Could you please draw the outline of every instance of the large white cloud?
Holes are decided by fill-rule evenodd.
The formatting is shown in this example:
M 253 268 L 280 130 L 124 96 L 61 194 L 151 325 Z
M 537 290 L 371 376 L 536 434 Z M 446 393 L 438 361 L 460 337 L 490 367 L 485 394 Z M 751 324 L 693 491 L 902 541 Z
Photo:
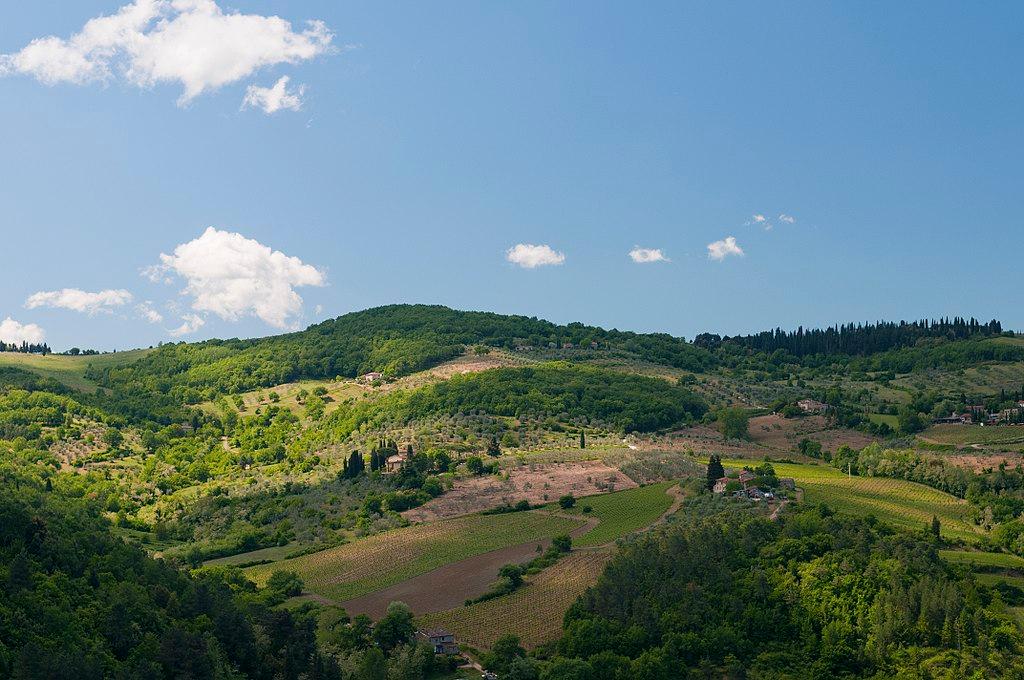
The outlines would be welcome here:
M 171 275 L 178 275 L 187 284 L 181 293 L 190 297 L 192 310 L 199 313 L 212 313 L 224 319 L 233 321 L 249 315 L 257 317 L 275 327 L 286 328 L 293 324 L 302 311 L 303 300 L 294 289 L 303 286 L 322 286 L 326 284 L 326 274 L 315 267 L 239 234 L 209 227 L 200 237 L 176 247 L 173 254 L 160 254 L 161 263 L 144 271 L 153 280 L 165 279 Z M 180 332 L 192 332 L 199 327 L 195 320 L 185 317 L 186 322 Z
M 564 254 L 554 250 L 546 244 L 538 245 L 520 243 L 507 250 L 506 255 L 507 261 L 523 268 L 531 269 L 536 267 L 563 264 L 566 258 Z
M 26 301 L 25 306 L 29 309 L 41 307 L 51 307 L 65 309 L 94 315 L 99 312 L 110 312 L 115 308 L 121 307 L 131 302 L 133 297 L 129 291 L 122 289 L 111 289 L 94 292 L 89 292 L 73 288 L 66 288 L 56 291 L 41 291 L 33 294 Z
M 668 258 L 661 249 L 645 248 L 637 246 L 628 253 L 634 263 L 642 264 L 660 262 L 669 262 Z
M 305 85 L 299 85 L 295 90 L 288 90 L 288 84 L 291 79 L 287 76 L 283 76 L 271 87 L 267 88 L 254 85 L 249 85 L 242 105 L 243 109 L 252 107 L 260 109 L 269 115 L 282 110 L 301 111 L 305 89 Z
M 139 87 L 149 87 L 159 83 L 180 83 L 184 89 L 178 104 L 185 104 L 201 94 L 247 78 L 262 68 L 284 63 L 295 64 L 332 51 L 333 34 L 322 21 L 309 21 L 305 30 L 296 31 L 288 21 L 276 16 L 265 16 L 222 10 L 214 0 L 137 0 L 113 14 L 92 19 L 77 33 L 66 39 L 53 36 L 37 38 L 19 52 L 0 56 L 0 75 L 16 73 L 32 76 L 45 84 L 105 82 L 119 78 Z
M 729 236 L 724 239 L 710 243 L 707 247 L 709 258 L 717 261 L 721 261 L 730 256 L 743 256 L 744 252 L 733 236 Z
M 45 332 L 41 327 L 35 324 L 23 324 L 16 321 L 10 317 L 6 317 L 3 321 L 0 321 L 0 340 L 9 343 L 18 343 L 27 342 L 33 344 L 37 344 L 45 341 Z

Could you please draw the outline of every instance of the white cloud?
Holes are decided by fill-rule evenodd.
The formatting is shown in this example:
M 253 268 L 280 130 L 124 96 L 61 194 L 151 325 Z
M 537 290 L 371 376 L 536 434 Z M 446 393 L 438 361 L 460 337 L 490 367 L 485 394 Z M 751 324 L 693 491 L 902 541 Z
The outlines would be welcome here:
M 205 320 L 201 317 L 195 314 L 187 314 L 182 317 L 182 325 L 174 329 L 168 331 L 171 336 L 178 337 L 194 333 L 205 325 Z
M 542 266 L 563 264 L 566 258 L 564 254 L 554 250 L 546 244 L 541 245 L 525 244 L 520 243 L 507 250 L 506 255 L 507 261 L 523 268 L 531 269 Z
M 767 223 L 767 218 L 762 214 L 756 214 L 752 216 L 752 223 Z
M 729 256 L 743 256 L 744 252 L 733 236 L 729 236 L 724 239 L 710 243 L 707 247 L 709 258 L 720 262 Z
M 790 215 L 783 213 L 778 216 L 778 218 L 780 221 L 792 224 L 796 221 L 794 217 Z
M 155 324 L 162 323 L 164 319 L 163 315 L 153 307 L 151 301 L 146 301 L 135 306 L 136 312 L 144 319 L 150 323 Z
M 119 78 L 137 87 L 151 87 L 160 83 L 178 83 L 184 88 L 178 104 L 185 104 L 205 92 L 248 78 L 262 68 L 284 63 L 295 64 L 334 51 L 332 43 L 334 36 L 322 21 L 309 21 L 305 30 L 294 31 L 290 22 L 276 16 L 266 16 L 222 10 L 214 0 L 137 0 L 112 14 L 92 19 L 77 33 L 66 39 L 50 36 L 35 39 L 19 52 L 0 56 L 0 75 L 15 74 L 29 75 L 46 84 L 108 82 Z
M 266 88 L 253 85 L 249 85 L 242 105 L 242 109 L 251 107 L 261 109 L 268 115 L 283 110 L 300 111 L 303 104 L 303 97 L 306 89 L 306 85 L 299 85 L 296 90 L 290 91 L 286 88 L 290 80 L 289 76 L 282 76 L 272 87 Z
M 633 262 L 638 264 L 660 262 L 666 262 L 671 261 L 664 254 L 661 249 L 642 248 L 637 246 L 628 253 Z
M 239 234 L 210 227 L 195 240 L 177 246 L 172 255 L 160 254 L 161 264 L 143 270 L 145 275 L 158 280 L 169 275 L 176 275 L 184 280 L 186 285 L 181 294 L 191 297 L 191 310 L 201 313 L 212 313 L 224 319 L 234 321 L 250 314 L 277 328 L 288 328 L 302 311 L 303 300 L 295 291 L 296 287 L 326 285 L 326 275 L 319 269 Z
M 45 332 L 41 327 L 35 324 L 22 324 L 14 320 L 10 317 L 6 317 L 0 324 L 0 340 L 9 343 L 18 343 L 27 342 L 33 344 L 42 343 L 45 339 Z
M 48 307 L 59 308 L 93 315 L 99 312 L 109 313 L 115 308 L 123 306 L 131 302 L 133 297 L 129 291 L 122 289 L 115 290 L 111 289 L 94 292 L 89 292 L 72 288 L 66 288 L 56 291 L 41 291 L 33 294 L 26 301 L 25 306 L 29 309 L 34 309 L 40 307 Z

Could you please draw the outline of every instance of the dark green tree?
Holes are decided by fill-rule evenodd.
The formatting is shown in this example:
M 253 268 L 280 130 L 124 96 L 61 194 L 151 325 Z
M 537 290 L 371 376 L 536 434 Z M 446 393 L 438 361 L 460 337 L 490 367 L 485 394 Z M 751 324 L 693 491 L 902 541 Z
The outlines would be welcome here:
M 724 467 L 721 461 L 721 457 L 717 454 L 711 454 L 707 468 L 707 485 L 708 489 L 712 488 L 718 479 L 725 476 L 725 472 Z

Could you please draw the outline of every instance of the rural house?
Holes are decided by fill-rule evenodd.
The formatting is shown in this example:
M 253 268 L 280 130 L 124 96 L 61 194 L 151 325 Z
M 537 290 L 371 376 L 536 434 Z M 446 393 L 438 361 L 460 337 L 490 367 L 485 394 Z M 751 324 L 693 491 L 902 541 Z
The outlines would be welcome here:
M 745 490 L 753 481 L 757 477 L 754 473 L 748 470 L 743 470 L 739 475 L 738 480 L 742 485 Z
M 370 372 L 360 376 L 359 381 L 368 384 L 375 382 L 379 380 L 383 377 L 382 373 L 378 372 Z
M 727 477 L 721 477 L 715 481 L 713 488 L 713 493 L 718 494 L 724 493 L 728 484 L 731 480 Z
M 459 653 L 459 647 L 455 642 L 454 635 L 446 629 L 442 628 L 428 629 L 418 630 L 416 634 L 417 639 L 433 648 L 435 654 L 455 655 Z
M 402 467 L 407 459 L 407 454 L 402 453 L 392 455 L 387 458 L 385 463 L 386 473 L 396 473 L 401 470 Z

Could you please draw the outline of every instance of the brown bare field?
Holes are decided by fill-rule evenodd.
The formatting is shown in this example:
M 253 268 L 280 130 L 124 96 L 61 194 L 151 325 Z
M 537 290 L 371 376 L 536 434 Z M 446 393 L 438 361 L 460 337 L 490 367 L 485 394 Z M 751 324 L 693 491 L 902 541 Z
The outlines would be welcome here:
M 1010 470 L 1020 464 L 1024 464 L 1024 456 L 1020 453 L 1010 453 L 988 454 L 980 452 L 974 453 L 961 453 L 945 456 L 946 460 L 952 464 L 961 467 L 977 472 L 981 472 L 986 469 L 997 469 L 1003 462 Z
M 504 504 L 526 500 L 533 504 L 544 504 L 570 493 L 578 497 L 637 487 L 636 483 L 619 470 L 598 460 L 579 461 L 547 464 L 525 464 L 507 469 L 507 478 L 491 476 L 459 479 L 452 490 L 422 506 L 402 513 L 410 521 L 423 522 L 469 514 Z
M 698 454 L 716 453 L 740 457 L 760 457 L 766 455 L 783 453 L 791 454 L 796 451 L 800 441 L 805 438 L 820 442 L 825 449 L 833 451 L 844 445 L 859 450 L 876 440 L 865 434 L 851 429 L 831 427 L 823 416 L 812 416 L 788 419 L 778 415 L 766 415 L 750 419 L 749 428 L 750 441 L 726 440 L 714 427 L 698 426 L 674 432 L 667 441 L 654 442 L 651 446 L 663 446 L 668 443 L 677 448 L 689 449 Z

